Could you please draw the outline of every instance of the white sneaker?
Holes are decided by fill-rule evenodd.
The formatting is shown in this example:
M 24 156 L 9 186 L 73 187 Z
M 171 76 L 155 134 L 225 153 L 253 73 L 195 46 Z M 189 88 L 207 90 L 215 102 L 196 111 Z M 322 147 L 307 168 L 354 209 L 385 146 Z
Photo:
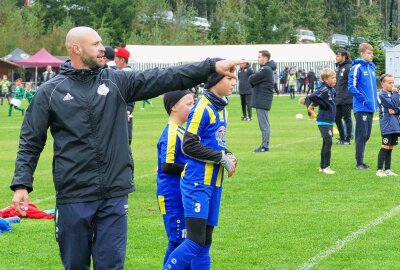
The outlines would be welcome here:
M 329 166 L 323 169 L 322 170 L 323 173 L 328 174 L 335 174 L 335 172 L 336 171 L 332 170 Z
M 377 170 L 376 175 L 376 176 L 380 177 L 384 177 L 388 176 L 388 174 L 382 170 Z
M 388 176 L 397 176 L 399 175 L 393 172 L 389 169 L 387 170 L 385 170 L 384 173 Z
M 142 107 L 141 110 L 145 110 L 146 109 Z

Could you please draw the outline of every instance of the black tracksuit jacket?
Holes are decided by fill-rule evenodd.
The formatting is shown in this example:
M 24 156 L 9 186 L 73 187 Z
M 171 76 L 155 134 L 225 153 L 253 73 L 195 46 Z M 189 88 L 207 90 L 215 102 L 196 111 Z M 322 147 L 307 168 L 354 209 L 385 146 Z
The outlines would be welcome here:
M 54 139 L 53 178 L 56 191 L 56 200 L 58 204 L 91 201 L 122 196 L 134 191 L 133 172 L 133 158 L 128 144 L 127 119 L 127 103 L 155 97 L 168 91 L 186 89 L 206 81 L 209 75 L 215 72 L 215 61 L 207 58 L 205 61 L 181 66 L 163 69 L 154 69 L 141 72 L 120 71 L 111 69 L 81 70 L 72 69 L 68 61 L 62 66 L 61 73 L 41 86 L 28 109 L 22 125 L 18 153 L 15 166 L 15 172 L 10 189 L 26 188 L 30 193 L 33 189 L 33 175 L 40 155 L 46 143 L 48 127 Z

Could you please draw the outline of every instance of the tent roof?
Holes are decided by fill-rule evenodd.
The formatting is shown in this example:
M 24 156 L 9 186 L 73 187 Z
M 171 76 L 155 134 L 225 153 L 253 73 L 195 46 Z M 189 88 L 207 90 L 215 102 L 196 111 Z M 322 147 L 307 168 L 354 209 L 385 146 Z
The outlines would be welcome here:
M 20 65 L 34 67 L 43 67 L 48 66 L 48 65 L 57 67 L 64 63 L 63 62 L 63 61 L 53 56 L 49 53 L 43 48 L 41 48 L 36 54 L 25 60 L 17 61 L 16 63 Z
M 15 49 L 7 55 L 3 57 L 3 59 L 9 61 L 14 62 L 26 59 L 32 56 L 26 53 L 26 52 L 19 48 L 17 48 Z
M 271 52 L 272 59 L 277 62 L 300 62 L 331 61 L 335 61 L 335 54 L 326 43 L 316 43 L 312 44 L 271 44 L 241 45 L 221 45 L 199 46 L 159 46 L 137 45 L 127 45 L 126 48 L 131 52 L 130 61 L 138 63 L 169 63 L 184 62 L 201 61 L 208 57 L 221 57 L 227 59 L 244 59 L 255 62 L 257 61 L 258 51 L 263 50 L 267 50 Z

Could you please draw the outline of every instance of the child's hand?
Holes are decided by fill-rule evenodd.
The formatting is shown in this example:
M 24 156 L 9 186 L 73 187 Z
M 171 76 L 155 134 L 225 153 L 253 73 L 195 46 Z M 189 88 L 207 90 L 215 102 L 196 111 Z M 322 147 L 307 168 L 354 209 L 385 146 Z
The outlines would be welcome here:
M 393 115 L 394 113 L 395 115 L 395 110 L 388 108 L 388 113 Z
M 236 169 L 236 166 L 234 166 L 231 168 L 232 169 L 228 171 L 228 177 L 233 177 L 231 176 L 235 173 Z
M 232 153 L 228 153 L 226 154 L 233 163 L 235 166 L 236 168 L 237 164 L 237 159 Z

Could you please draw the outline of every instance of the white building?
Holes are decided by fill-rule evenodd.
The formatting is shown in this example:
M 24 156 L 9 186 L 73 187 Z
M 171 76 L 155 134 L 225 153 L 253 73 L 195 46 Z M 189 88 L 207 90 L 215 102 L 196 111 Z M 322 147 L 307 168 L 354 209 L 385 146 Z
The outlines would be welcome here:
M 386 54 L 385 61 L 386 65 L 385 68 L 385 72 L 393 75 L 395 80 L 395 85 L 400 85 L 400 46 L 394 46 L 396 47 L 386 49 Z

